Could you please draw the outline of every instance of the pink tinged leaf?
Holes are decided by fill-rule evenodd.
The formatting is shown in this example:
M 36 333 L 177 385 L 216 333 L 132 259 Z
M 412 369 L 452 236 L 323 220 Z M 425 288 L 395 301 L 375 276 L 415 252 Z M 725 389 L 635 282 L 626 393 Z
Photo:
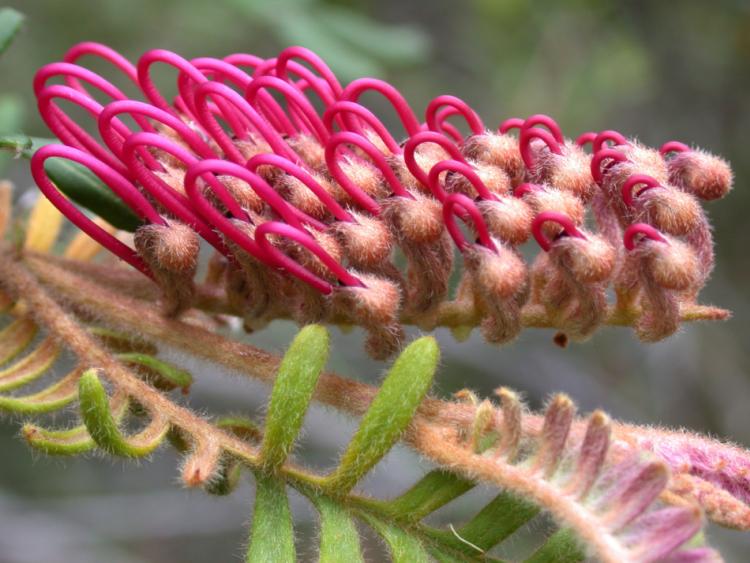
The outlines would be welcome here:
M 650 433 L 646 438 L 636 439 L 639 447 L 653 452 L 664 460 L 676 474 L 690 474 L 712 483 L 746 504 L 750 504 L 750 457 L 747 451 L 732 445 L 684 433 Z
M 546 410 L 542 432 L 540 448 L 534 463 L 535 469 L 542 468 L 545 472 L 546 476 L 550 476 L 556 468 L 561 458 L 575 413 L 575 406 L 569 397 L 561 394 L 554 397 Z
M 721 563 L 723 560 L 719 554 L 713 549 L 705 547 L 697 548 L 677 551 L 662 559 L 659 563 Z
M 668 482 L 669 475 L 668 468 L 662 462 L 649 462 L 633 465 L 626 462 L 627 467 L 619 480 L 616 474 L 611 475 L 614 481 L 613 489 L 603 498 L 601 502 L 606 511 L 602 516 L 603 521 L 612 531 L 617 531 L 628 524 L 645 511 L 664 489 Z
M 504 387 L 496 389 L 495 393 L 500 401 L 502 413 L 501 440 L 498 450 L 498 454 L 504 454 L 511 460 L 517 452 L 522 433 L 522 414 L 523 408 L 520 400 L 516 394 L 511 390 Z
M 660 561 L 676 552 L 701 529 L 702 522 L 701 513 L 698 507 L 671 507 L 658 510 L 645 515 L 624 531 L 624 542 L 631 546 L 631 552 L 634 560 L 645 563 Z
M 684 498 L 688 498 L 698 503 L 703 509 L 711 520 L 723 526 L 741 530 L 750 530 L 750 507 L 720 487 L 699 477 L 687 474 L 678 474 L 673 476 L 670 486 L 671 492 Z
M 585 436 L 581 448 L 576 469 L 567 487 L 568 491 L 581 497 L 587 494 L 599 475 L 609 448 L 611 432 L 611 426 L 610 421 L 606 414 L 600 411 L 595 411 L 590 417 Z

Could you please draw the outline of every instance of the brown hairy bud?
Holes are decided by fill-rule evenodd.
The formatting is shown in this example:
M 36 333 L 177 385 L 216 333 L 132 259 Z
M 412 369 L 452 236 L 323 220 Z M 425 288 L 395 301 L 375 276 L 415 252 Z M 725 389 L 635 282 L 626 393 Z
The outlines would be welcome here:
M 402 155 L 391 155 L 386 158 L 389 165 L 394 171 L 398 179 L 404 188 L 412 192 L 419 191 L 429 194 L 430 192 L 429 187 L 422 185 L 411 173 L 406 166 Z M 417 164 L 423 171 L 428 171 L 437 163 L 451 157 L 444 149 L 435 143 L 423 143 L 417 147 L 414 156 Z
M 423 314 L 437 306 L 447 296 L 449 279 L 453 261 L 453 246 L 444 226 L 442 215 L 442 205 L 434 199 L 419 193 L 414 193 L 414 199 L 399 197 L 388 198 L 383 203 L 382 216 L 407 259 L 406 309 Z
M 374 199 L 378 200 L 386 197 L 390 195 L 391 191 L 390 187 L 383 181 L 382 175 L 376 167 L 368 161 L 350 156 L 344 156 L 339 162 L 340 167 L 344 175 L 348 177 L 351 181 L 365 193 Z M 341 205 L 354 205 L 354 201 L 348 192 L 336 184 L 334 197 Z
M 233 141 L 234 146 L 238 149 L 246 161 L 258 154 L 263 154 L 273 152 L 267 142 L 261 137 L 257 135 L 251 135 L 249 140 L 243 140 L 237 139 Z
M 583 283 L 595 283 L 608 281 L 611 277 L 614 269 L 616 256 L 615 250 L 603 237 L 592 234 L 588 234 L 585 240 L 574 237 L 564 237 L 558 240 L 551 250 L 553 260 L 563 264 L 579 280 Z
M 650 250 L 649 265 L 655 282 L 666 289 L 678 291 L 686 291 L 695 285 L 700 278 L 700 267 L 694 251 L 686 244 L 674 239 L 669 239 L 669 244 L 655 242 L 647 243 Z
M 495 343 L 505 343 L 516 337 L 522 329 L 521 316 L 521 309 L 528 297 L 528 273 L 525 264 L 519 254 L 498 241 L 494 241 L 497 249 L 497 253 L 480 245 L 472 245 L 464 251 L 465 265 L 471 276 L 476 304 L 484 316 L 481 327 L 484 337 L 489 341 Z
M 325 148 L 317 139 L 309 135 L 303 135 L 292 136 L 286 140 L 287 144 L 299 155 L 302 160 L 315 170 L 319 172 L 324 173 L 327 168 L 325 157 Z
M 162 291 L 164 312 L 167 316 L 176 316 L 190 307 L 195 290 L 193 278 L 197 268 L 200 240 L 196 232 L 187 226 L 171 220 L 169 226 L 152 224 L 139 227 L 134 234 L 134 243 L 137 251 L 150 268 L 158 285 Z
M 294 207 L 304 212 L 317 219 L 327 219 L 330 215 L 329 211 L 325 205 L 315 193 L 311 191 L 309 187 L 292 175 L 286 174 L 278 174 L 273 185 L 282 196 L 286 200 Z M 328 179 L 319 174 L 313 173 L 313 177 L 330 195 L 335 196 L 337 190 Z
M 586 209 L 581 199 L 569 193 L 551 186 L 541 186 L 541 189 L 533 189 L 524 194 L 523 199 L 531 208 L 534 215 L 547 211 L 555 211 L 563 213 L 569 217 L 577 225 L 582 224 L 586 213 Z M 548 237 L 553 236 L 552 232 L 547 232 L 547 228 L 557 228 L 552 224 L 545 223 L 543 230 Z
M 506 173 L 514 187 L 524 181 L 525 167 L 518 148 L 518 140 L 510 135 L 488 132 L 483 134 L 470 136 L 462 145 L 462 152 L 466 158 L 485 164 L 498 167 Z
M 204 282 L 207 285 L 219 285 L 221 282 L 228 265 L 228 262 L 224 256 L 216 250 L 211 255 L 208 262 Z
M 333 223 L 329 229 L 341 246 L 343 253 L 353 268 L 368 271 L 378 268 L 382 268 L 385 262 L 389 260 L 393 245 L 393 237 L 387 226 L 380 219 L 362 214 L 352 213 L 355 222 L 348 222 L 338 221 Z
M 642 314 L 636 323 L 636 332 L 642 341 L 655 342 L 673 334 L 680 326 L 680 304 L 679 293 L 687 291 L 696 292 L 695 288 L 701 278 L 700 266 L 692 249 L 687 245 L 666 235 L 667 243 L 643 239 L 630 254 L 634 259 L 628 261 L 628 265 L 638 267 L 638 283 L 641 290 L 640 303 Z
M 364 283 L 365 287 L 342 286 L 334 289 L 331 302 L 332 313 L 338 319 L 362 326 L 367 330 L 366 349 L 373 358 L 379 360 L 387 359 L 400 350 L 404 339 L 404 331 L 398 320 L 401 296 L 398 286 L 389 280 L 365 273 L 354 273 Z
M 616 251 L 603 237 L 587 233 L 586 238 L 572 237 L 562 237 L 554 242 L 549 252 L 539 257 L 533 269 L 535 284 L 534 296 L 545 308 L 547 313 L 564 332 L 573 340 L 579 341 L 587 339 L 605 319 L 607 312 L 606 287 L 612 276 L 616 260 Z
M 179 194 L 185 195 L 184 180 L 185 171 L 184 168 L 172 166 L 166 162 L 160 161 L 160 163 L 164 169 L 163 171 L 153 171 L 154 175 L 161 180 L 168 186 Z
M 240 179 L 233 176 L 221 175 L 216 179 L 226 188 L 233 198 L 242 208 L 259 214 L 263 208 L 264 202 L 248 184 Z M 209 196 L 210 200 L 215 201 L 215 206 L 221 208 L 223 207 L 212 191 L 210 191 Z
M 662 156 L 657 150 L 646 147 L 632 140 L 630 145 L 620 145 L 615 148 L 624 154 L 628 160 L 616 163 L 607 168 L 605 164 L 602 187 L 612 199 L 621 200 L 621 187 L 632 174 L 645 174 L 654 178 L 661 185 L 668 185 L 669 177 L 667 166 Z
M 534 214 L 531 209 L 523 200 L 512 197 L 502 197 L 500 201 L 488 200 L 482 200 L 476 203 L 490 231 L 496 237 L 510 245 L 514 246 L 524 243 L 529 237 Z
M 397 240 L 411 242 L 415 244 L 429 243 L 438 240 L 444 231 L 444 225 L 442 213 L 442 204 L 432 197 L 418 193 L 413 193 L 413 199 L 398 197 L 389 198 L 383 202 L 382 216 L 388 224 Z
M 726 160 L 704 151 L 695 150 L 678 153 L 668 161 L 669 173 L 669 178 L 675 185 L 698 198 L 710 201 L 724 197 L 732 188 L 733 177 L 731 168 Z
M 482 182 L 490 192 L 501 195 L 507 195 L 512 189 L 510 177 L 500 168 L 495 166 L 486 165 L 479 163 L 473 163 L 472 166 Z M 476 197 L 479 195 L 471 182 L 462 174 L 450 172 L 446 175 L 445 188 L 447 192 L 454 193 L 462 193 L 472 198 Z
M 695 197 L 688 193 L 680 191 L 670 186 L 645 190 L 637 199 L 648 219 L 646 221 L 661 231 L 674 236 L 683 236 L 689 233 L 701 219 L 703 215 L 702 209 Z
M 703 200 L 713 200 L 722 198 L 732 189 L 733 177 L 731 167 L 724 159 L 701 150 L 692 150 L 679 153 L 668 160 L 669 180 L 680 188 Z
M 590 156 L 582 149 L 568 140 L 564 147 L 562 156 L 546 151 L 549 170 L 544 179 L 551 185 L 563 191 L 571 194 L 586 202 L 590 200 L 598 189 L 591 175 L 590 166 Z
M 221 452 L 221 447 L 217 440 L 206 438 L 201 438 L 196 443 L 193 450 L 186 458 L 182 468 L 181 478 L 184 484 L 188 487 L 196 487 L 205 485 L 218 474 L 220 468 Z
M 289 310 L 291 280 L 260 262 L 230 240 L 224 239 L 236 259 L 236 263 L 229 262 L 225 279 L 225 288 L 228 298 L 243 315 L 246 328 L 256 330 L 266 326 L 274 316 L 280 316 Z M 250 237 L 254 236 L 256 224 L 239 220 L 232 220 L 233 225 Z M 260 218 L 254 217 L 259 222 Z
M 316 289 L 304 282 L 295 278 L 291 282 L 294 288 L 293 308 L 291 312 L 295 320 L 301 324 L 308 324 L 322 321 L 326 316 L 330 308 L 330 296 L 322 294 Z M 285 238 L 280 244 L 284 253 L 317 276 L 335 285 L 337 280 L 319 258 L 298 243 Z M 332 234 L 315 231 L 308 232 L 320 247 L 336 261 L 341 262 L 343 258 L 343 252 L 341 246 Z M 271 240 L 277 237 L 271 236 Z

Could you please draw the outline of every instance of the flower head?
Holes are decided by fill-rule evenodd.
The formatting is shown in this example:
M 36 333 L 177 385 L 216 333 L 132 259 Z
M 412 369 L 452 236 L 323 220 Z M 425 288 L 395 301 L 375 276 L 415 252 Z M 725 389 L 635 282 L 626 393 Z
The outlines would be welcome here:
M 509 119 L 492 131 L 464 101 L 446 94 L 427 104 L 424 123 L 396 88 L 381 80 L 365 77 L 343 86 L 321 58 L 303 47 L 290 47 L 271 60 L 244 54 L 188 60 L 166 50 L 147 51 L 135 65 L 102 44 L 84 43 L 71 48 L 62 61 L 39 69 L 34 85 L 42 118 L 63 144 L 43 147 L 32 158 L 32 172 L 41 190 L 76 225 L 161 286 L 167 312 L 175 315 L 191 306 L 200 238 L 216 250 L 212 281 L 222 284 L 228 306 L 254 328 L 280 317 L 364 326 L 370 333 L 369 350 L 378 357 L 398 350 L 404 321 L 428 328 L 442 324 L 458 329 L 480 325 L 489 341 L 508 342 L 526 325 L 554 326 L 574 339 L 585 339 L 603 323 L 633 324 L 643 340 L 657 340 L 674 332 L 684 317 L 722 316 L 695 303 L 714 263 L 710 228 L 698 201 L 720 198 L 731 189 L 732 172 L 722 159 L 673 141 L 653 150 L 612 131 L 582 134 L 574 143 L 548 115 Z M 48 158 L 66 158 L 86 167 L 141 219 L 134 249 L 95 223 L 59 192 L 44 170 Z M 77 63 L 83 55 L 104 58 L 137 87 L 143 100 L 134 100 L 108 80 Z M 359 98 L 367 91 L 379 93 L 391 104 L 407 135 L 401 142 Z M 177 69 L 177 96 L 170 102 L 151 76 L 157 62 Z M 92 117 L 97 135 L 68 117 L 60 102 L 76 104 Z M 448 296 L 456 246 L 465 266 L 455 298 Z M 518 247 L 533 235 L 544 251 L 528 266 Z M 589 209 L 598 227 L 590 231 L 584 226 Z M 618 300 L 609 305 L 605 293 L 612 283 Z M 398 266 L 396 247 L 406 259 L 405 271 Z M 467 239 L 458 219 L 476 233 Z M 451 118 L 464 120 L 468 136 Z

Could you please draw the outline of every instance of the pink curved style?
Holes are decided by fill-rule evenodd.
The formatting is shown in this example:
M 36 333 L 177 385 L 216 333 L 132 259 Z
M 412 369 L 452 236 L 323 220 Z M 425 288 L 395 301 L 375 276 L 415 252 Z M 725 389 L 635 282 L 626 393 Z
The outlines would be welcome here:
M 451 107 L 455 109 L 465 120 L 473 134 L 478 135 L 485 132 L 485 127 L 481 119 L 478 115 L 466 102 L 455 96 L 449 95 L 442 95 L 433 99 L 428 105 L 425 114 L 426 122 L 430 130 L 442 132 L 441 124 L 437 120 L 438 111 L 442 108 Z
M 317 276 L 285 254 L 270 242 L 267 237 L 272 234 L 290 239 L 303 246 L 317 257 L 343 285 L 355 287 L 366 287 L 360 280 L 351 274 L 331 256 L 306 232 L 284 223 L 273 221 L 269 221 L 258 226 L 255 231 L 255 238 L 257 243 L 276 267 L 283 272 L 291 274 L 320 292 L 327 295 L 332 293 L 333 287 L 329 282 Z
M 425 188 L 430 189 L 430 183 L 429 174 L 420 167 L 416 160 L 416 150 L 421 144 L 428 143 L 433 143 L 438 145 L 448 153 L 450 159 L 461 162 L 466 162 L 458 147 L 446 137 L 443 134 L 432 131 L 421 131 L 408 139 L 404 146 L 403 153 L 405 165 L 409 171 Z
M 151 271 L 135 250 L 125 244 L 94 222 L 76 207 L 70 200 L 60 193 L 58 189 L 50 180 L 45 170 L 45 161 L 50 158 L 62 158 L 76 162 L 88 168 L 122 200 L 142 218 L 150 223 L 165 225 L 166 222 L 136 188 L 124 177 L 108 166 L 91 155 L 78 149 L 61 145 L 46 145 L 35 152 L 31 160 L 31 173 L 41 191 L 59 211 L 84 232 L 109 251 L 149 277 L 153 277 Z
M 273 166 L 296 178 L 312 191 L 338 221 L 349 222 L 354 222 L 353 218 L 308 172 L 296 164 L 276 154 L 263 153 L 254 156 L 247 161 L 246 167 L 254 173 L 260 166 Z
M 440 175 L 444 172 L 454 172 L 463 175 L 473 186 L 481 199 L 490 200 L 497 200 L 494 194 L 485 185 L 477 173 L 466 161 L 449 160 L 438 161 L 431 169 L 428 176 L 429 187 L 433 195 L 440 201 L 444 203 L 448 196 L 440 181 Z
M 554 134 L 547 130 L 535 127 L 528 128 L 522 127 L 519 139 L 519 147 L 522 158 L 526 167 L 529 169 L 534 166 L 534 159 L 531 148 L 531 142 L 535 139 L 541 140 L 551 152 L 558 155 L 562 155 L 562 149 Z
M 380 171 L 395 195 L 403 197 L 412 198 L 411 194 L 404 188 L 387 162 L 383 154 L 369 141 L 360 135 L 350 132 L 340 132 L 332 135 L 325 148 L 326 163 L 332 176 L 351 197 L 359 205 L 375 216 L 380 213 L 380 205 L 353 182 L 344 172 L 339 163 L 340 153 L 339 148 L 348 144 L 356 146 L 366 154 Z
M 402 94 L 394 87 L 385 81 L 373 78 L 362 78 L 353 81 L 345 88 L 340 99 L 357 102 L 360 96 L 367 91 L 374 91 L 379 93 L 385 97 L 392 105 L 406 131 L 407 135 L 412 136 L 422 130 L 422 127 L 414 112 Z
M 623 238 L 623 243 L 627 251 L 633 251 L 637 244 L 635 240 L 637 236 L 656 242 L 668 244 L 667 239 L 656 229 L 650 225 L 643 223 L 637 223 L 628 227 L 625 232 Z
M 456 219 L 456 207 L 463 209 L 466 216 L 472 220 L 480 244 L 488 249 L 496 252 L 497 249 L 492 239 L 486 224 L 481 214 L 474 201 L 464 194 L 456 193 L 448 195 L 443 202 L 443 218 L 447 229 L 456 246 L 463 252 L 471 245 L 466 239 L 457 224 Z
M 536 216 L 533 222 L 531 230 L 534 237 L 541 248 L 546 252 L 550 250 L 552 243 L 545 235 L 542 228 L 545 223 L 550 222 L 556 223 L 562 228 L 565 235 L 583 239 L 586 238 L 567 214 L 554 211 L 544 211 Z

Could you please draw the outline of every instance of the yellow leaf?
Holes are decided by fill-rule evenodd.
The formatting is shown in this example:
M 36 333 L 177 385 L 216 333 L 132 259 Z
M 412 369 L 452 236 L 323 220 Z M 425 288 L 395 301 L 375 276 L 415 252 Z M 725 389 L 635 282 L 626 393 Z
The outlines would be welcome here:
M 24 249 L 40 252 L 48 252 L 52 247 L 57 239 L 62 226 L 63 216 L 46 198 L 40 196 L 33 208 L 28 222 L 24 244 Z
M 90 261 L 103 247 L 87 234 L 83 232 L 78 232 L 66 248 L 64 252 L 64 257 L 81 261 Z M 102 219 L 97 217 L 93 220 L 98 226 L 110 233 L 114 233 L 117 229 Z

